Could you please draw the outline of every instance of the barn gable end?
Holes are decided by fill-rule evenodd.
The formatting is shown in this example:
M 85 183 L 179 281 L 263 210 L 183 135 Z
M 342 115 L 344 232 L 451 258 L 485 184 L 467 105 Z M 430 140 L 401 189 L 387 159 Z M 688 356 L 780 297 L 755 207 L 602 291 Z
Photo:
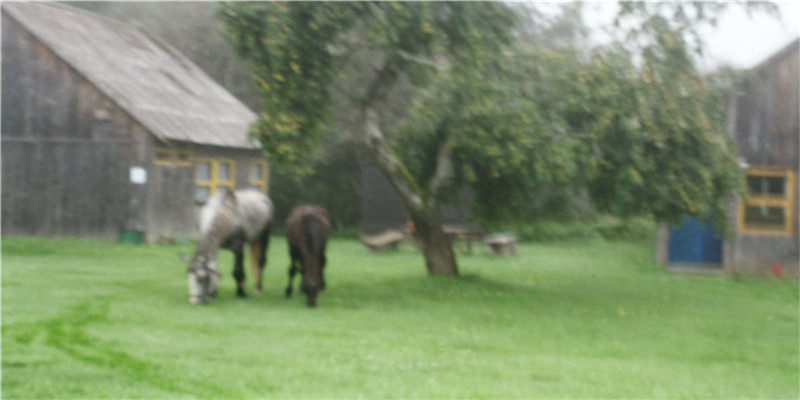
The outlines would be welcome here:
M 147 239 L 194 236 L 196 231 L 195 204 L 220 187 L 238 188 L 252 186 L 267 192 L 268 165 L 257 144 L 249 140 L 249 126 L 256 116 L 173 48 L 127 25 L 60 4 L 2 3 L 2 162 L 2 227 L 4 235 L 69 236 L 115 238 L 121 230 L 143 231 Z M 209 165 L 215 168 L 213 177 L 198 176 L 198 169 Z M 259 176 L 251 176 L 255 167 Z

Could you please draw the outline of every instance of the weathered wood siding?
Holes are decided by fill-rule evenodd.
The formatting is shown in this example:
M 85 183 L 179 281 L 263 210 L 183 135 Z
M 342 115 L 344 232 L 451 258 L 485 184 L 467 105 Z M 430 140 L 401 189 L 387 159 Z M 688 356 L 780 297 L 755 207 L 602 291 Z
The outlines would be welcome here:
M 4 234 L 51 236 L 69 235 L 111 237 L 127 224 L 132 217 L 130 207 L 131 186 L 128 179 L 128 165 L 145 162 L 142 150 L 147 138 L 135 129 L 135 123 L 88 82 L 13 21 L 3 14 L 2 29 L 2 159 L 2 228 Z
M 195 238 L 198 233 L 197 215 L 201 205 L 195 203 L 195 182 L 196 164 L 161 164 L 153 162 L 149 168 L 147 189 L 149 207 L 145 210 L 147 240 L 155 240 L 161 237 L 170 237 Z M 251 160 L 264 157 L 260 151 L 200 145 L 188 143 L 172 143 L 171 145 L 190 151 L 195 159 L 228 159 L 234 161 L 235 187 L 238 189 L 250 187 L 249 172 Z M 156 152 L 154 147 L 151 152 Z
M 798 63 L 800 63 L 800 42 L 796 42 L 766 61 L 753 71 L 742 87 L 742 92 L 735 100 L 733 109 L 735 125 L 733 133 L 739 145 L 739 153 L 749 165 L 765 165 L 797 168 L 799 160 L 800 104 L 798 97 L 800 90 Z
M 798 222 L 800 211 L 799 191 L 800 187 L 800 174 L 797 169 L 800 164 L 800 41 L 797 40 L 751 71 L 743 85 L 741 94 L 734 99 L 730 112 L 733 123 L 731 134 L 736 138 L 739 148 L 739 155 L 749 166 L 788 168 L 795 172 L 794 217 L 791 235 L 748 234 L 738 231 L 726 242 L 723 259 L 726 270 L 731 273 L 750 272 L 768 273 L 772 263 L 776 262 L 796 274 L 800 263 L 800 240 Z M 736 215 L 738 208 L 732 203 L 732 215 Z
M 246 118 L 232 119 L 230 115 L 250 114 L 243 106 L 218 109 L 221 123 L 214 132 L 220 137 L 200 138 L 216 144 L 199 145 L 195 142 L 160 142 L 147 125 L 128 111 L 132 97 L 149 89 L 140 87 L 124 96 L 111 98 L 107 93 L 122 93 L 106 87 L 109 81 L 126 78 L 117 71 L 78 70 L 14 19 L 5 8 L 2 17 L 2 151 L 2 233 L 6 235 L 75 236 L 114 239 L 122 229 L 142 231 L 148 241 L 163 237 L 194 237 L 197 233 L 197 206 L 195 202 L 195 164 L 193 160 L 176 163 L 156 162 L 156 148 L 178 147 L 189 150 L 194 158 L 229 159 L 235 162 L 236 188 L 249 187 L 250 160 L 261 157 L 261 151 L 250 146 L 242 147 L 241 129 L 229 132 L 226 127 L 246 125 Z M 185 93 L 179 98 L 171 98 L 169 114 L 180 115 L 185 105 L 201 103 L 207 100 Z M 170 119 L 163 122 L 174 129 L 162 135 L 160 140 L 171 137 L 191 138 L 195 131 Z M 131 167 L 146 171 L 146 181 L 138 183 L 131 181 Z M 229 142 L 238 145 L 230 147 L 218 144 Z M 60 45 L 68 46 L 76 44 L 67 40 Z M 145 73 L 136 79 L 148 79 Z M 165 104 L 150 105 L 157 108 Z
M 194 165 L 165 165 L 150 163 L 148 170 L 148 178 L 147 189 L 148 207 L 143 210 L 147 228 L 145 230 L 147 240 L 152 241 L 162 237 L 171 238 L 192 238 L 196 236 L 199 228 L 196 222 L 197 218 L 193 197 L 194 191 Z M 150 148 L 151 155 L 156 149 Z

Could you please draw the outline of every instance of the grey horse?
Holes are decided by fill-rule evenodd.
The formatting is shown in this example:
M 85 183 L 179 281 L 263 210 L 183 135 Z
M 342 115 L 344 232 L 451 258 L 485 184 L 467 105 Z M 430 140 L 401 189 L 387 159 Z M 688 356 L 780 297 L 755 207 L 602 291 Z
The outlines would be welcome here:
M 195 254 L 190 260 L 186 255 L 181 256 L 188 265 L 189 300 L 193 304 L 208 302 L 216 296 L 216 288 L 220 278 L 217 262 L 217 254 L 219 247 L 233 251 L 235 260 L 233 275 L 237 282 L 237 296 L 246 298 L 245 285 L 245 275 L 243 265 L 243 251 L 245 243 L 249 244 L 252 271 L 255 282 L 255 289 L 260 293 L 262 284 L 262 272 L 266 262 L 266 255 L 273 218 L 274 207 L 270 199 L 265 195 L 255 190 L 248 189 L 238 191 L 222 190 L 215 194 L 202 209 L 200 215 L 200 237 Z

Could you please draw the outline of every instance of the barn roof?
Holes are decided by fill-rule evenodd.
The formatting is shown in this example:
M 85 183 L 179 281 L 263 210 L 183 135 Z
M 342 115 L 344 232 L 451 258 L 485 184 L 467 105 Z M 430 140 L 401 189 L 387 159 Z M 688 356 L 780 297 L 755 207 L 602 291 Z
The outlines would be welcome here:
M 756 70 L 761 69 L 789 55 L 792 51 L 796 51 L 800 46 L 800 37 L 793 40 L 783 47 L 776 52 L 769 56 L 764 60 L 751 69 Z
M 256 115 L 173 47 L 129 25 L 68 6 L 56 4 L 3 2 L 2 9 L 62 59 L 162 141 L 178 141 L 237 148 L 258 148 L 257 144 L 249 138 L 249 125 L 256 120 Z

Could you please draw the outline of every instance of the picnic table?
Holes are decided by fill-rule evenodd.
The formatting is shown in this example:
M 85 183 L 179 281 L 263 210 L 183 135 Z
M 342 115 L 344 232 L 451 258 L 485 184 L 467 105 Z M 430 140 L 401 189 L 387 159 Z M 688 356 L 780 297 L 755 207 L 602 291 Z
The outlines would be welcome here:
M 515 235 L 508 233 L 499 233 L 495 234 L 489 235 L 483 240 L 489 246 L 490 253 L 500 255 L 514 255 L 516 251 L 516 246 L 517 238 Z
M 369 236 L 363 235 L 361 236 L 360 240 L 371 252 L 378 252 L 388 248 L 393 249 L 397 249 L 399 243 L 406 239 L 407 235 L 405 233 L 398 230 L 388 230 L 378 234 Z
M 443 224 L 443 228 L 446 233 L 454 243 L 463 243 L 465 254 L 472 254 L 472 245 L 473 241 L 480 240 L 483 235 L 483 230 L 477 227 L 469 225 Z

